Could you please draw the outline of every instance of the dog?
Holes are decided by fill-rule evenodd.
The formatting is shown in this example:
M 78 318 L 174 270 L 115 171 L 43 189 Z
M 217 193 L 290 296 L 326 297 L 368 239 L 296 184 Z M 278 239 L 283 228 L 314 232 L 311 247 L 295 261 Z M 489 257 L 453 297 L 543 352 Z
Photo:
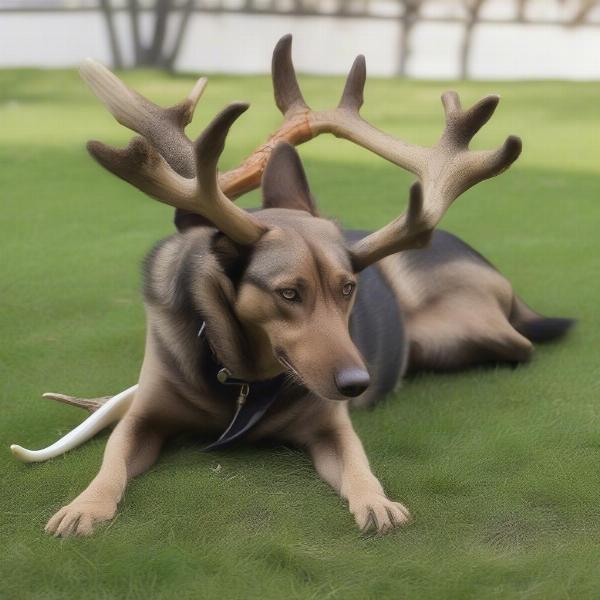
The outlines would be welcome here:
M 13 452 L 25 460 L 41 460 L 81 443 L 112 421 L 119 420 L 108 441 L 100 472 L 83 492 L 49 520 L 45 531 L 56 536 L 89 535 L 96 525 L 113 518 L 128 482 L 154 464 L 166 439 L 184 430 L 215 440 L 205 450 L 221 449 L 243 438 L 251 443 L 267 439 L 304 448 L 311 457 L 318 474 L 346 500 L 359 528 L 385 533 L 409 521 L 409 509 L 389 498 L 373 473 L 349 415 L 348 405 L 371 406 L 395 388 L 406 372 L 457 369 L 488 361 L 518 363 L 529 361 L 535 343 L 559 338 L 573 325 L 572 320 L 541 317 L 515 294 L 510 284 L 486 259 L 454 235 L 435 228 L 453 201 L 467 188 L 508 168 L 521 152 L 520 139 L 511 136 L 498 151 L 470 152 L 467 144 L 493 112 L 499 99 L 492 95 L 465 111 L 452 91 L 443 96 L 447 124 L 439 142 L 431 148 L 412 146 L 377 130 L 359 116 L 365 78 L 364 59 L 356 59 L 337 110 L 314 112 L 305 104 L 291 64 L 291 37 L 285 36 L 274 49 L 273 72 L 276 102 L 285 117 L 283 126 L 236 170 L 219 175 L 216 167 L 230 127 L 248 106 L 236 103 L 224 109 L 193 144 L 183 133 L 206 82 L 201 79 L 185 102 L 163 110 L 132 91 L 101 65 L 89 62 L 81 69 L 84 78 L 120 122 L 142 134 L 122 151 L 91 141 L 88 149 L 102 165 L 151 196 L 175 207 L 178 232 L 155 245 L 144 261 L 144 298 L 147 320 L 145 354 L 138 385 L 113 398 L 94 401 L 54 395 L 57 399 L 85 406 L 94 412 L 71 437 L 38 454 L 13 445 Z M 325 131 L 346 138 L 415 173 L 420 181 L 412 186 L 407 211 L 377 232 L 344 231 L 334 222 L 320 217 L 295 146 Z M 231 199 L 261 183 L 263 208 L 249 212 L 238 208 Z

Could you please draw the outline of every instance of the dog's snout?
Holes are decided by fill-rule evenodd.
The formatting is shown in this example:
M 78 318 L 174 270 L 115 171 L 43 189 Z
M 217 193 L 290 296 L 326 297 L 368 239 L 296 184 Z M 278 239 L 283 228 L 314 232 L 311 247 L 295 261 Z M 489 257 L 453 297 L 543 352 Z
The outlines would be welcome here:
M 339 392 L 348 397 L 356 397 L 363 393 L 368 387 L 370 383 L 370 377 L 367 371 L 362 368 L 352 367 L 337 370 L 334 376 L 335 384 Z

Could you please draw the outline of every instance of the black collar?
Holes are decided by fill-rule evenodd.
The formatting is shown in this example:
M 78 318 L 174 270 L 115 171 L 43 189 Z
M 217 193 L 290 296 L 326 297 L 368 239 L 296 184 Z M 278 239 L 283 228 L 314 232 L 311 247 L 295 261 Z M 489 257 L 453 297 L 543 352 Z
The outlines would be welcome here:
M 210 348 L 206 355 L 211 363 L 209 372 L 220 384 L 230 386 L 239 386 L 236 411 L 232 420 L 226 429 L 217 440 L 202 449 L 203 453 L 228 447 L 243 438 L 248 431 L 257 424 L 267 411 L 276 401 L 286 378 L 285 372 L 272 379 L 262 381 L 248 382 L 234 377 L 228 369 L 219 363 L 206 337 L 206 323 L 202 322 L 197 336 Z

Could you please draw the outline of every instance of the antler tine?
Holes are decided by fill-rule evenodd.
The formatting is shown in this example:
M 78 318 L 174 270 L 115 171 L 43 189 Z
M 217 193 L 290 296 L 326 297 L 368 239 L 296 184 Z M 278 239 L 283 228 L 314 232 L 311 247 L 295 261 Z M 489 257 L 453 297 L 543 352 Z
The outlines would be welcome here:
M 192 120 L 198 103 L 208 83 L 208 79 L 204 77 L 200 77 L 196 82 L 194 86 L 186 98 L 180 103 L 166 110 L 172 113 L 175 118 L 179 120 L 181 127 L 187 126 Z
M 146 173 L 152 173 L 152 165 L 159 161 L 159 155 L 150 145 L 146 139 L 136 135 L 124 149 L 115 148 L 96 140 L 87 141 L 86 147 L 91 156 L 102 166 L 106 169 L 139 189 L 143 188 L 144 182 L 140 177 Z
M 353 111 L 358 113 L 364 102 L 364 89 L 366 81 L 366 63 L 364 55 L 358 55 L 355 60 L 348 75 L 342 95 L 337 108 Z
M 92 91 L 105 105 L 118 122 L 127 127 L 134 130 L 139 127 L 138 123 L 149 118 L 152 109 L 151 103 L 126 86 L 123 82 L 104 66 L 88 57 L 82 63 L 80 67 L 80 74 L 82 78 L 88 85 Z
M 384 227 L 360 240 L 352 246 L 351 251 L 353 265 L 356 271 L 360 271 L 371 264 L 389 255 L 408 249 L 422 248 L 428 244 L 433 232 L 431 225 L 431 216 L 427 214 L 424 205 L 423 187 L 419 182 L 415 182 L 410 189 L 408 208 L 405 212 Z
M 442 139 L 461 147 L 468 147 L 469 143 L 475 135 L 491 117 L 498 105 L 500 98 L 496 95 L 490 95 L 482 99 L 466 111 L 462 111 L 460 99 L 457 93 L 453 91 L 447 91 L 442 96 L 442 101 L 444 108 L 446 119 L 446 126 Z
M 197 177 L 201 186 L 205 189 L 218 188 L 217 181 L 214 175 L 219 160 L 225 146 L 225 141 L 229 131 L 234 122 L 249 108 L 249 103 L 235 102 L 227 106 L 214 118 L 197 139 L 195 143 L 195 149 Z
M 495 150 L 474 152 L 470 153 L 472 163 L 476 166 L 474 169 L 476 182 L 493 177 L 507 170 L 516 160 L 520 156 L 522 149 L 522 140 L 517 136 L 512 135 L 507 137 L 503 145 L 499 148 Z
M 462 170 L 457 169 L 441 177 L 437 176 L 429 178 L 435 184 L 429 188 L 440 190 L 445 187 L 449 203 L 472 186 L 505 171 L 518 157 L 522 149 L 521 139 L 516 136 L 509 136 L 500 148 L 490 151 L 469 151 L 468 146 L 473 137 L 489 120 L 497 108 L 500 98 L 496 95 L 490 95 L 482 99 L 466 111 L 461 108 L 460 98 L 456 92 L 451 91 L 441 95 L 446 117 L 446 127 L 438 145 L 431 150 L 431 154 L 449 154 L 446 159 L 454 157 L 460 160 Z
M 217 165 L 224 148 L 226 138 L 230 128 L 237 118 L 247 110 L 250 105 L 243 103 L 232 103 L 217 115 L 195 142 L 197 181 L 197 207 L 196 212 L 206 217 L 220 230 L 233 240 L 241 244 L 251 244 L 255 242 L 265 233 L 267 228 L 261 224 L 252 216 L 231 202 L 229 198 L 222 192 L 218 182 Z
M 51 399 L 70 405 L 86 409 L 91 413 L 93 413 L 105 404 L 112 397 L 110 396 L 95 398 L 84 398 L 73 396 L 57 393 L 44 393 L 43 398 Z
M 272 59 L 272 76 L 275 100 L 277 106 L 283 115 L 287 117 L 298 111 L 308 110 L 309 108 L 304 99 L 298 83 L 292 59 L 291 51 L 292 47 L 292 38 L 291 34 L 287 34 L 279 40 L 274 49 Z
M 191 122 L 195 108 L 208 82 L 204 77 L 198 80 L 185 100 L 169 108 L 161 108 L 125 85 L 116 75 L 99 63 L 87 58 L 80 67 L 81 76 L 93 92 L 105 105 L 118 122 L 143 136 L 156 148 L 175 171 L 185 177 L 193 177 L 195 173 L 194 168 L 194 159 L 192 143 L 184 132 L 185 126 Z M 105 154 L 111 150 L 107 145 Z

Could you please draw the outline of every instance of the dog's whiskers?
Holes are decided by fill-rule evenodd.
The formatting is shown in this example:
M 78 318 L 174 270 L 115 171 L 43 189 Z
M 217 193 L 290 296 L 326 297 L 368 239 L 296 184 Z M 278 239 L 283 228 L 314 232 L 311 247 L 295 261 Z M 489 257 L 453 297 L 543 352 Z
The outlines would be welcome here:
M 297 383 L 302 386 L 307 387 L 303 379 L 296 369 L 292 365 L 284 356 L 278 354 L 277 357 L 278 362 L 285 368 L 287 377 L 287 381 L 293 383 Z

